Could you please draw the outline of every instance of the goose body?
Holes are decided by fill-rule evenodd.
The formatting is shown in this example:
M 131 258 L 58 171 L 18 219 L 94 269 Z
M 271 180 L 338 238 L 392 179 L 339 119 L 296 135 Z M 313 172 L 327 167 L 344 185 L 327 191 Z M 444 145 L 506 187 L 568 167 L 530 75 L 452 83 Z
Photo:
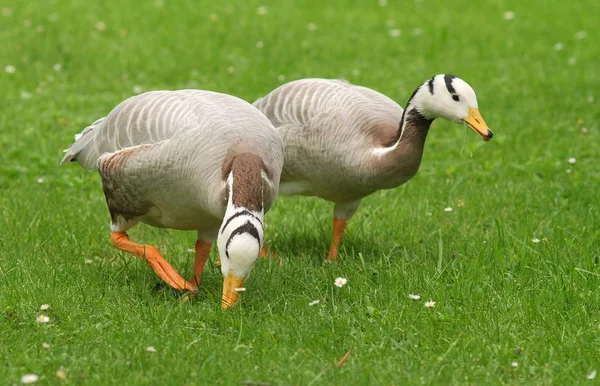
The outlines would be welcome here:
M 475 94 L 469 85 L 459 78 L 449 75 L 436 75 L 417 88 L 409 100 L 406 110 L 389 98 L 379 92 L 343 81 L 323 79 L 303 79 L 286 83 L 255 102 L 255 106 L 265 114 L 281 134 L 285 144 L 285 163 L 281 179 L 280 194 L 317 196 L 335 203 L 334 212 L 334 240 L 330 249 L 329 258 L 334 259 L 346 224 L 360 205 L 361 199 L 378 190 L 394 188 L 410 180 L 417 172 L 421 162 L 425 141 L 431 122 L 437 117 L 442 117 L 458 123 L 464 120 L 486 140 L 491 138 L 492 134 L 478 112 Z
M 197 231 L 195 278 L 196 283 L 189 283 L 177 275 L 167 279 L 153 266 L 159 275 L 176 288 L 195 289 L 213 240 L 218 239 L 223 273 L 226 279 L 224 286 L 224 304 L 234 303 L 238 296 L 230 292 L 233 280 L 239 286 L 248 275 L 263 242 L 263 216 L 275 199 L 283 162 L 283 144 L 279 135 L 267 118 L 251 105 L 233 96 L 201 90 L 179 90 L 150 92 L 129 98 L 117 106 L 106 116 L 85 129 L 67 151 L 62 163 L 77 161 L 85 168 L 100 172 L 111 219 L 112 242 L 120 248 L 136 254 L 133 247 L 122 248 L 126 230 L 140 221 L 152 226 Z M 233 249 L 239 252 L 228 256 Z M 226 282 L 229 276 L 236 278 Z

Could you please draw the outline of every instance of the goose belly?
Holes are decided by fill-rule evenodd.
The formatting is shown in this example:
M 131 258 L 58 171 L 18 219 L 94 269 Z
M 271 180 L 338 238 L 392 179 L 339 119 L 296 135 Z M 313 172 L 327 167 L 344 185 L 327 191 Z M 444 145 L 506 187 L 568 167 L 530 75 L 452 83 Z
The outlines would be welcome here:
M 214 229 L 218 229 L 222 221 L 222 217 L 218 217 L 208 212 L 199 206 L 188 205 L 183 207 L 168 204 L 160 205 L 160 204 L 150 208 L 147 213 L 139 218 L 139 220 L 151 226 L 165 228 L 181 230 L 191 230 Z

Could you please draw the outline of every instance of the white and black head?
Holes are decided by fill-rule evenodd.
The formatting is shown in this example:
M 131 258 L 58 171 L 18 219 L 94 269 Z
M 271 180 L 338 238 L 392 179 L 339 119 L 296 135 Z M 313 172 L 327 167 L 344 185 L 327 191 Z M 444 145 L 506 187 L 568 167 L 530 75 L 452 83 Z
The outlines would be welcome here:
M 463 80 L 453 75 L 447 74 L 441 74 L 433 77 L 427 81 L 415 91 L 409 103 L 415 107 L 421 115 L 430 120 L 440 117 L 459 124 L 465 122 L 486 141 L 490 140 L 493 134 L 483 119 L 478 109 L 478 104 L 476 94 L 469 84 Z
M 239 298 L 239 288 L 243 287 L 243 283 L 248 277 L 258 257 L 264 241 L 263 210 L 256 211 L 240 206 L 235 206 L 230 196 L 224 219 L 217 238 L 222 273 L 224 277 L 222 304 L 224 309 L 228 308 L 237 302 Z M 231 193 L 232 179 L 232 174 L 228 180 Z

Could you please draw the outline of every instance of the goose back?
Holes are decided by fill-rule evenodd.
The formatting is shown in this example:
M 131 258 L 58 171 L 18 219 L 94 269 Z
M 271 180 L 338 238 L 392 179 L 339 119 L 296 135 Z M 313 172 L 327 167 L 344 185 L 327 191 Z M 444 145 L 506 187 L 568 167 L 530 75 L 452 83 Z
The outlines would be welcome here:
M 116 213 L 131 209 L 130 218 L 140 218 L 151 225 L 180 229 L 197 229 L 210 218 L 213 226 L 217 226 L 225 211 L 227 167 L 236 156 L 246 153 L 257 155 L 263 162 L 266 174 L 274 184 L 275 194 L 267 195 L 265 206 L 269 207 L 275 195 L 283 161 L 283 143 L 277 132 L 267 118 L 251 105 L 240 99 L 229 95 L 199 90 L 149 92 L 130 98 L 118 105 L 104 118 L 85 129 L 73 145 L 68 149 L 63 162 L 76 161 L 88 169 L 100 169 L 108 202 L 110 196 Z
M 389 145 L 397 136 L 403 110 L 399 105 L 386 96 L 368 88 L 352 85 L 345 81 L 321 79 L 303 79 L 285 84 L 253 103 L 264 113 L 279 131 L 285 143 L 285 162 L 282 177 L 281 193 L 315 195 L 334 201 L 347 200 L 359 198 L 374 191 L 372 179 L 377 177 L 373 168 L 371 149 Z M 354 181 L 351 187 L 346 181 Z

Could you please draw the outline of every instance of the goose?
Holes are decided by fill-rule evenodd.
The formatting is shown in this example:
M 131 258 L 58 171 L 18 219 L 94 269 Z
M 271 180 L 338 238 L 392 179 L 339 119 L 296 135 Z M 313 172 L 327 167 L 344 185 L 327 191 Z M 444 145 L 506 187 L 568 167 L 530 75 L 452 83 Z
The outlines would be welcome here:
M 464 122 L 487 142 L 493 135 L 479 112 L 475 92 L 465 81 L 451 74 L 440 74 L 428 79 L 413 92 L 404 109 L 387 96 L 368 88 L 352 85 L 346 81 L 323 79 L 302 79 L 286 83 L 254 102 L 255 106 L 267 116 L 280 133 L 285 143 L 285 161 L 282 173 L 279 194 L 315 196 L 334 202 L 333 237 L 327 260 L 337 260 L 338 248 L 348 222 L 357 210 L 363 198 L 379 190 L 394 188 L 407 182 L 416 174 L 420 165 L 426 137 L 433 119 L 440 117 L 456 123 Z
M 178 90 L 174 91 L 153 91 L 134 96 L 117 105 L 107 116 L 96 121 L 75 137 L 75 141 L 67 150 L 61 164 L 76 161 L 85 169 L 99 170 L 110 216 L 111 242 L 118 248 L 144 259 L 161 279 L 175 289 L 193 291 L 197 289 L 213 242 L 216 238 L 223 277 L 222 308 L 227 309 L 239 300 L 238 292 L 253 267 L 264 241 L 264 216 L 276 198 L 283 162 L 283 141 L 268 119 L 249 103 L 230 95 L 200 90 Z M 139 221 L 155 227 L 197 231 L 193 277 L 188 281 L 180 275 L 154 246 L 135 243 L 126 232 Z

